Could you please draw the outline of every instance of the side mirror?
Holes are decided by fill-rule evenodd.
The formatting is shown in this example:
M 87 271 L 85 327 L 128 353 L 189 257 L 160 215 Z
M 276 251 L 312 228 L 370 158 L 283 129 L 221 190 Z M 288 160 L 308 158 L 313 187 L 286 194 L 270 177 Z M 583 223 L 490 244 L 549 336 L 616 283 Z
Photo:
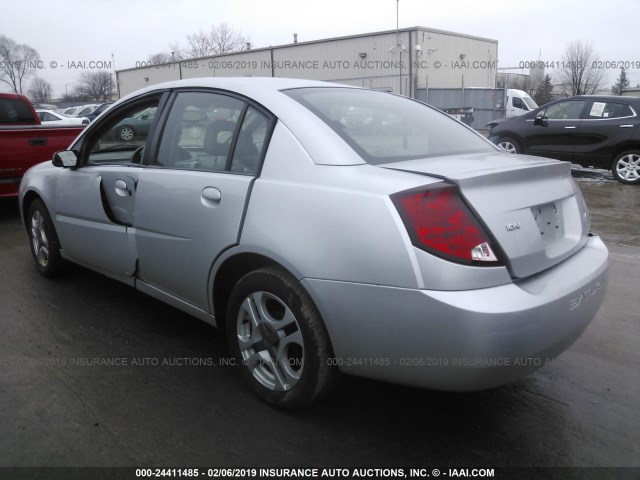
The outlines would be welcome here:
M 54 166 L 64 168 L 73 168 L 77 167 L 78 163 L 78 158 L 76 152 L 69 150 L 64 151 L 55 152 L 52 162 Z
M 534 125 L 536 126 L 540 126 L 547 127 L 548 125 L 548 121 L 544 118 L 543 114 L 540 114 L 536 116 L 534 120 Z

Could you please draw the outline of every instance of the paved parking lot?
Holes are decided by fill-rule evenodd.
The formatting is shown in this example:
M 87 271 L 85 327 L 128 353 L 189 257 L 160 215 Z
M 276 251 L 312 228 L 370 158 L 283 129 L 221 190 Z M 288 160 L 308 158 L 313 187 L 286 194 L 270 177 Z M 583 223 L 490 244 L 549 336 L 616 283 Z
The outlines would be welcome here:
M 640 189 L 616 184 L 607 172 L 574 171 L 591 211 L 595 231 L 601 234 L 610 248 L 612 265 L 608 294 L 600 313 L 582 337 L 556 361 L 515 384 L 484 392 L 465 394 L 439 393 L 350 378 L 325 402 L 311 409 L 293 414 L 273 409 L 255 399 L 243 384 L 234 367 L 224 366 L 227 352 L 221 332 L 115 281 L 78 267 L 60 281 L 44 280 L 31 265 L 26 235 L 19 221 L 16 201 L 0 200 L 0 466 L 110 466 L 361 467 L 490 468 L 509 466 L 576 467 L 640 467 L 640 310 L 637 303 L 640 280 Z M 640 470 L 579 470 L 572 478 L 639 478 Z

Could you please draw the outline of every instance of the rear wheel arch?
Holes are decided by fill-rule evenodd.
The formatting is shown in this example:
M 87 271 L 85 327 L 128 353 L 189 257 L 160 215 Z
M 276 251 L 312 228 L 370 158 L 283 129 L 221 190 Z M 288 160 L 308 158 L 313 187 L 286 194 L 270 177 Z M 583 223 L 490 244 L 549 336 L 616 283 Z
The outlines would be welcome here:
M 226 323 L 226 313 L 229 297 L 234 287 L 241 278 L 248 273 L 269 266 L 276 266 L 289 271 L 280 264 L 267 256 L 254 253 L 240 253 L 228 258 L 226 258 L 215 274 L 213 282 L 213 307 L 217 326 L 224 330 Z
M 611 154 L 610 161 L 610 167 L 614 167 L 614 162 L 618 157 L 621 153 L 628 151 L 640 151 L 640 144 L 632 143 L 628 143 L 621 146 L 617 146 L 616 150 Z

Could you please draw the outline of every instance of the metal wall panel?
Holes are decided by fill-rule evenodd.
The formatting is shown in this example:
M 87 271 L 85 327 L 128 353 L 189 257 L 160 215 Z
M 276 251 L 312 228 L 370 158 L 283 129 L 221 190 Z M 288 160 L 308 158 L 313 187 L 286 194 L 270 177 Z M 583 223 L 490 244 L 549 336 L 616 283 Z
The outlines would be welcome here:
M 480 88 L 468 88 L 464 89 L 446 88 L 439 89 L 436 88 L 427 90 L 419 88 L 416 92 L 416 98 L 435 107 L 445 111 L 449 109 L 473 108 L 472 121 L 468 124 L 472 127 L 478 129 L 485 129 L 487 123 L 495 119 L 504 117 L 504 110 L 502 107 L 504 96 L 504 89 Z
M 173 79 L 212 76 L 269 76 L 321 80 L 384 90 L 411 96 L 416 96 L 416 89 L 463 87 L 494 87 L 497 64 L 497 41 L 447 32 L 416 27 L 412 28 L 278 46 L 178 62 L 160 66 L 118 71 L 121 95 L 151 84 Z
M 118 87 L 118 92 L 121 97 L 140 89 L 156 84 L 169 81 L 178 80 L 180 77 L 179 67 L 175 64 L 166 64 L 161 65 L 118 71 L 116 73 L 116 79 Z

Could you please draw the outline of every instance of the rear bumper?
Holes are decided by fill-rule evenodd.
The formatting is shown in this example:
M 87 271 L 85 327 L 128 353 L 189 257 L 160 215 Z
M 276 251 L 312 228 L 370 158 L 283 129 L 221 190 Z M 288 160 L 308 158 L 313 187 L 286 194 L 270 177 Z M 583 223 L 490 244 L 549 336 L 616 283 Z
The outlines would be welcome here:
M 572 344 L 595 316 L 605 296 L 608 265 L 608 251 L 599 237 L 591 237 L 583 249 L 562 263 L 527 280 L 485 289 L 461 291 L 431 291 L 311 279 L 305 279 L 303 283 L 317 304 L 326 323 L 335 353 L 334 363 L 345 373 L 398 383 L 442 390 L 467 391 L 486 389 L 510 382 L 543 366 Z

